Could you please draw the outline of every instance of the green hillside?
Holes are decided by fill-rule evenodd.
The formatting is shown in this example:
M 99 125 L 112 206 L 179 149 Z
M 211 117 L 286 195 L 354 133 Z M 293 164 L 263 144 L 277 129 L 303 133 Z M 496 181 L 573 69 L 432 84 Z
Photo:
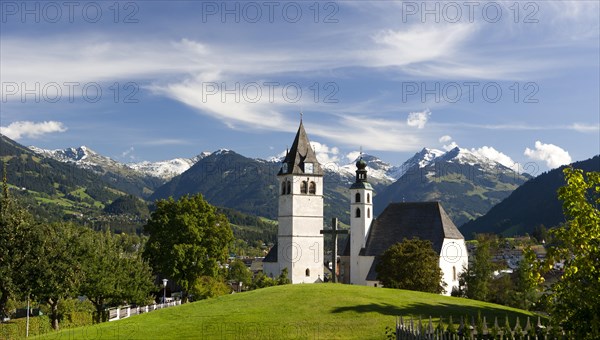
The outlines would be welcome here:
M 563 171 L 566 165 L 542 174 L 535 178 L 530 180 L 518 188 L 505 199 L 492 208 L 487 214 L 465 224 L 459 228 L 466 238 L 471 238 L 474 233 L 493 233 L 507 236 L 522 235 L 526 233 L 531 234 L 536 226 L 543 225 L 548 228 L 557 226 L 565 221 L 562 209 L 562 203 L 558 200 L 557 193 L 558 189 L 565 185 Z M 587 172 L 600 171 L 600 155 L 587 160 L 573 163 L 572 167 L 583 170 Z
M 513 325 L 518 315 L 522 326 L 531 313 L 503 306 L 460 298 L 446 297 L 433 294 L 398 290 L 334 284 L 290 285 L 273 287 L 201 301 L 161 310 L 119 321 L 83 328 L 68 330 L 42 338 L 105 339 L 119 338 L 136 339 L 221 339 L 225 338 L 262 339 L 379 339 L 385 338 L 385 326 L 394 326 L 396 315 L 411 316 L 427 315 L 447 317 L 452 315 L 454 320 L 458 320 L 460 315 L 476 315 L 479 311 L 489 320 L 496 316 L 503 320 L 508 315 Z

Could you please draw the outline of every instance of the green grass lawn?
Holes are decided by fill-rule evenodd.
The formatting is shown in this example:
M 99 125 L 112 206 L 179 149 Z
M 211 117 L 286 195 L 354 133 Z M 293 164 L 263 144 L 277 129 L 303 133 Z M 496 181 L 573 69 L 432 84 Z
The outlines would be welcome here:
M 507 314 L 513 325 L 517 316 L 521 317 L 521 325 L 525 324 L 527 316 L 533 316 L 529 312 L 493 304 L 470 300 L 409 291 L 337 284 L 289 285 L 268 288 L 191 303 L 156 311 L 122 320 L 93 326 L 73 329 L 46 335 L 44 339 L 273 339 L 385 339 L 385 328 L 394 326 L 396 316 L 431 316 L 436 320 L 441 316 L 445 318 L 451 315 L 456 323 L 462 315 L 472 315 L 476 317 L 478 312 L 487 317 L 489 327 L 495 316 L 499 317 L 499 323 L 503 324 Z

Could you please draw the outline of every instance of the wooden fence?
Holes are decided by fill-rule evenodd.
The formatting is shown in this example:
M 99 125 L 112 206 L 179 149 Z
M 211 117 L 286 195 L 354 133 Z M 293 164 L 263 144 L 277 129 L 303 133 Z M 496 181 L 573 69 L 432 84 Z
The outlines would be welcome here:
M 409 340 L 425 339 L 430 340 L 452 340 L 475 339 L 524 339 L 528 340 L 547 339 L 553 338 L 557 335 L 550 336 L 551 329 L 543 324 L 540 317 L 537 318 L 537 322 L 532 322 L 529 316 L 523 324 L 519 318 L 511 324 L 507 316 L 501 324 L 496 317 L 493 323 L 489 326 L 485 317 L 476 319 L 472 316 L 470 322 L 461 316 L 458 326 L 453 322 L 451 317 L 445 320 L 440 317 L 439 321 L 435 327 L 431 317 L 427 320 L 423 321 L 420 316 L 418 319 L 397 317 L 395 333 L 388 329 L 387 335 L 388 339 Z
M 177 300 L 175 301 L 169 302 L 144 306 L 130 307 L 132 306 L 124 306 L 113 308 L 107 309 L 108 315 L 108 321 L 114 321 L 126 318 L 132 316 L 153 311 L 159 309 L 161 309 L 174 306 L 181 305 L 181 300 Z

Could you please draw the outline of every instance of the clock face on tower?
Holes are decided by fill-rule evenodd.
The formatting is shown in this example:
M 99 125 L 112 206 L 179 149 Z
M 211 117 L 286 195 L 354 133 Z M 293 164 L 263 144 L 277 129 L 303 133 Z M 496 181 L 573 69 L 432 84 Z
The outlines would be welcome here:
M 311 163 L 305 163 L 304 166 L 304 172 L 310 174 L 314 173 L 313 172 L 313 164 Z

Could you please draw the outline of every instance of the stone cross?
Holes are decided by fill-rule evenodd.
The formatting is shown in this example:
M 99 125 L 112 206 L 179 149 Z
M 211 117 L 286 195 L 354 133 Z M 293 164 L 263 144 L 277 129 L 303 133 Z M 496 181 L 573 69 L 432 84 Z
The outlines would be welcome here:
M 338 253 L 337 246 L 337 236 L 340 234 L 348 234 L 348 230 L 344 230 L 338 229 L 338 218 L 332 218 L 332 230 L 321 230 L 320 233 L 323 234 L 331 234 L 333 239 L 332 263 L 333 280 L 334 284 L 338 282 L 337 275 L 337 251 Z

